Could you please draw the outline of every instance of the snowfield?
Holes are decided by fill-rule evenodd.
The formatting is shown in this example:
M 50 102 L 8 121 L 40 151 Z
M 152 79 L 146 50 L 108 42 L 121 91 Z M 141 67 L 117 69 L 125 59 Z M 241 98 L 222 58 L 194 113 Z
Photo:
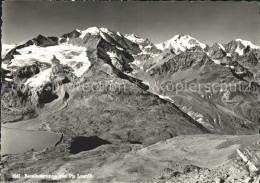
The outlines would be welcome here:
M 74 74 L 78 77 L 82 76 L 83 73 L 87 71 L 91 64 L 87 56 L 86 52 L 86 48 L 82 47 L 75 46 L 68 44 L 60 44 L 60 45 L 45 47 L 41 47 L 34 45 L 30 46 L 20 49 L 16 50 L 22 55 L 14 55 L 14 59 L 11 62 L 7 67 L 20 67 L 24 66 L 31 65 L 37 61 L 44 63 L 47 63 L 52 64 L 51 60 L 52 60 L 54 55 L 59 60 L 61 64 L 66 65 L 70 67 L 74 70 Z

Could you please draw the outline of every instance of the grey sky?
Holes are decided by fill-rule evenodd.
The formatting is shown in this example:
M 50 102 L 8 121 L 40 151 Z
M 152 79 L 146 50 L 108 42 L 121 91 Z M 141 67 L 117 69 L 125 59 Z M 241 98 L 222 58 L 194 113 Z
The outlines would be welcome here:
M 101 27 L 105 27 L 123 34 L 128 33 L 135 33 L 141 37 L 150 39 L 152 42 L 157 43 L 165 41 L 177 34 L 187 34 L 195 38 L 204 43 L 211 45 L 216 42 L 226 43 L 233 39 L 239 38 L 251 41 L 256 45 L 260 45 L 260 29 L 259 4 L 256 2 L 183 2 L 87 2 L 18 2 L 4 1 L 3 8 L 2 42 L 8 44 L 20 43 L 32 38 L 40 34 L 48 36 L 60 36 L 75 29 L 85 29 L 92 26 Z

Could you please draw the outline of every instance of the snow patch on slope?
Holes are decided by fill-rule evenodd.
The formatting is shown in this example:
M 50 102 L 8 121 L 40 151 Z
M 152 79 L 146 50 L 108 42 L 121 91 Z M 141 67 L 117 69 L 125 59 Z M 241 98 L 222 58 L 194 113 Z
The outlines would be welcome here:
M 204 116 L 202 114 L 194 112 L 191 107 L 190 107 L 185 106 L 181 107 L 181 110 L 186 113 L 192 118 L 196 121 L 198 122 L 205 127 L 211 129 L 213 128 L 212 125 L 211 125 L 207 122 L 204 120 Z
M 111 57 L 109 58 L 117 57 L 116 53 L 112 52 L 105 52 Z
M 219 47 L 224 51 L 225 51 L 225 48 L 222 44 L 218 43 Z
M 145 42 L 146 40 L 141 38 L 134 34 L 129 35 L 131 34 L 126 34 L 125 37 L 126 38 L 131 41 L 137 44 L 141 44 Z
M 120 37 L 122 37 L 121 33 L 119 32 L 115 33 Z
M 2 44 L 2 48 L 1 57 L 4 58 L 8 52 L 12 50 L 14 48 L 15 48 L 16 45 L 14 44 L 10 45 L 4 44 Z
M 221 61 L 213 59 L 210 59 L 216 64 L 221 64 Z
M 160 95 L 158 94 L 159 97 L 163 99 L 167 100 L 174 104 L 174 101 L 168 96 Z
M 1 64 L 1 68 L 6 70 L 10 70 L 7 68 L 8 65 L 2 62 Z
M 238 47 L 237 47 L 235 51 L 235 52 L 239 54 L 239 56 L 243 55 L 244 54 L 244 50 Z
M 158 44 L 154 45 L 158 48 L 156 49 L 163 50 L 165 49 L 163 43 Z
M 31 87 L 37 87 L 42 86 L 49 82 L 50 82 L 51 72 L 52 74 L 52 68 L 49 68 L 47 69 L 43 71 L 42 71 L 36 75 L 28 79 L 25 84 L 27 84 Z

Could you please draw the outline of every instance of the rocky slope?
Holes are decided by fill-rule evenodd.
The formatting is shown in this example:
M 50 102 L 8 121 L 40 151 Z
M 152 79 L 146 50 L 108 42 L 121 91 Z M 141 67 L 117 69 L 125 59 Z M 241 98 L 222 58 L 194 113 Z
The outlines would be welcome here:
M 188 36 L 175 36 L 174 38 L 157 46 L 163 51 L 155 57 L 144 62 L 141 67 L 137 69 L 133 75 L 143 81 L 150 86 L 150 91 L 170 99 L 175 104 L 194 119 L 199 122 L 209 130 L 213 132 L 229 134 L 245 134 L 257 132 L 259 116 L 259 52 L 259 47 L 253 45 L 252 43 L 238 39 L 224 45 L 217 43 L 209 47 Z
M 147 147 L 140 144 L 108 144 L 100 146 L 92 150 L 86 151 L 76 154 L 69 153 L 67 147 L 63 145 L 57 146 L 60 148 L 47 148 L 38 152 L 29 151 L 23 154 L 2 157 L 2 162 L 4 165 L 2 172 L 5 180 L 17 182 L 45 182 L 41 179 L 24 178 L 23 174 L 64 175 L 85 175 L 92 174 L 91 178 L 74 178 L 70 177 L 56 178 L 56 180 L 46 179 L 44 181 L 55 182 L 152 182 L 156 182 L 160 183 L 169 182 L 183 183 L 188 182 L 196 182 L 203 183 L 207 182 L 218 183 L 222 182 L 235 183 L 240 183 L 249 182 L 258 183 L 260 178 L 259 173 L 259 152 L 260 148 L 259 135 L 238 136 L 208 135 L 192 135 L 188 136 L 180 136 L 166 140 Z M 23 175 L 20 179 L 10 178 L 10 172 Z M 243 158 L 239 155 L 237 148 L 242 152 Z M 244 163 L 243 157 L 249 160 Z
M 197 139 L 203 145 L 207 140 L 208 134 L 216 134 L 240 135 L 257 133 L 260 108 L 258 96 L 259 92 L 259 71 L 260 49 L 250 42 L 238 39 L 226 44 L 215 44 L 211 47 L 187 35 L 178 35 L 163 43 L 155 45 L 147 39 L 140 38 L 136 35 L 126 35 L 103 28 L 92 27 L 85 30 L 75 30 L 60 37 L 47 37 L 40 35 L 21 45 L 3 46 L 2 59 L 2 95 L 1 102 L 2 122 L 5 127 L 32 130 L 46 130 L 63 134 L 61 143 L 55 148 L 46 149 L 41 152 L 29 152 L 17 155 L 5 155 L 4 180 L 11 180 L 9 170 L 16 169 L 21 173 L 32 172 L 42 169 L 42 173 L 49 173 L 54 170 L 58 173 L 66 172 L 70 166 L 64 162 L 66 158 L 75 165 L 84 167 L 88 161 L 88 170 L 92 173 L 98 169 L 98 163 L 104 170 L 104 175 L 95 175 L 94 181 L 124 181 L 119 173 L 108 171 L 106 167 L 120 168 L 128 177 L 126 181 L 150 181 L 151 175 L 154 177 L 153 181 L 164 182 L 169 172 L 157 179 L 158 170 L 166 168 L 167 163 L 175 153 L 171 154 L 171 146 L 163 144 L 170 142 L 183 143 L 183 146 L 177 146 L 177 150 L 187 152 L 183 148 L 194 143 L 189 137 L 183 136 L 182 140 L 175 136 L 207 134 Z M 223 172 L 232 165 L 226 159 L 235 160 L 225 155 L 240 156 L 236 152 L 237 146 L 230 146 L 227 150 L 227 154 L 220 157 L 215 164 L 218 168 L 222 162 L 226 165 L 223 169 L 210 171 L 211 166 L 203 166 L 197 161 L 195 168 L 189 171 L 169 171 L 175 175 L 168 178 L 172 181 L 190 180 L 200 172 L 210 179 L 213 174 L 221 178 Z M 97 140 L 102 146 L 92 150 L 87 148 L 78 149 L 76 155 L 71 155 L 73 145 L 79 141 L 85 145 Z M 116 160 L 125 156 L 129 160 L 145 162 L 154 166 L 149 170 L 141 166 L 124 165 L 125 158 Z M 242 144 L 249 139 L 255 141 L 259 136 L 238 136 L 235 144 Z M 226 137 L 216 135 L 212 137 L 217 142 L 222 142 Z M 191 155 L 190 159 L 186 165 L 190 166 L 198 156 Z M 20 157 L 27 158 L 27 162 L 21 161 L 16 165 L 12 164 Z M 206 156 L 209 152 L 209 147 L 205 146 L 203 152 Z M 240 87 L 235 89 L 222 87 L 222 85 Z M 213 141 L 206 142 L 212 144 L 214 150 L 217 145 Z M 164 155 L 170 159 L 165 160 L 158 158 Z M 156 157 L 149 154 L 159 151 Z M 203 148 L 195 143 L 194 148 Z M 148 151 L 143 156 L 138 152 Z M 201 163 L 209 160 L 201 158 Z M 192 90 L 186 86 L 194 85 Z M 122 169 L 122 165 L 130 170 Z M 209 155 L 208 159 L 216 158 Z M 32 153 L 34 158 L 29 160 Z M 84 170 L 79 167 L 78 172 Z M 55 157 L 55 163 L 51 163 Z M 181 157 L 176 155 L 176 159 Z M 155 158 L 155 162 L 150 161 Z M 30 167 L 25 169 L 21 167 Z M 22 179 L 17 181 L 26 181 Z M 37 166 L 33 165 L 38 162 Z

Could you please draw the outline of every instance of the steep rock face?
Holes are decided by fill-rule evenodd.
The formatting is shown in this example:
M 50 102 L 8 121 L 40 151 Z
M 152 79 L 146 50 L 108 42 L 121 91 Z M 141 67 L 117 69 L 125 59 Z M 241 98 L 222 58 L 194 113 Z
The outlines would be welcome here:
M 218 43 L 216 43 L 211 47 L 210 47 L 208 51 L 209 55 L 209 57 L 211 57 L 213 59 L 219 59 L 225 57 L 227 55 L 225 51 L 225 48 L 223 47 L 224 46 Z
M 82 34 L 77 30 L 73 30 L 72 32 L 62 35 L 60 39 L 59 40 L 60 43 L 66 42 L 68 38 L 69 39 L 77 38 Z
M 37 117 L 34 106 L 31 100 L 30 99 L 32 95 L 32 93 L 27 87 L 23 85 L 13 84 L 9 82 L 7 82 L 2 84 L 1 103 L 1 109 L 2 123 L 11 122 L 15 122 L 22 121 L 27 119 L 31 119 Z
M 33 75 L 38 74 L 40 71 L 38 66 L 36 65 L 38 64 L 34 64 L 30 66 L 25 66 L 19 69 L 17 73 L 15 73 L 15 77 L 17 78 L 21 78 L 21 79 L 25 78 L 29 78 Z
M 28 42 L 28 44 L 32 44 L 31 43 L 36 45 L 39 46 L 44 47 L 56 45 L 58 44 L 58 38 L 56 37 L 46 37 L 42 35 L 38 35 L 37 37 Z

